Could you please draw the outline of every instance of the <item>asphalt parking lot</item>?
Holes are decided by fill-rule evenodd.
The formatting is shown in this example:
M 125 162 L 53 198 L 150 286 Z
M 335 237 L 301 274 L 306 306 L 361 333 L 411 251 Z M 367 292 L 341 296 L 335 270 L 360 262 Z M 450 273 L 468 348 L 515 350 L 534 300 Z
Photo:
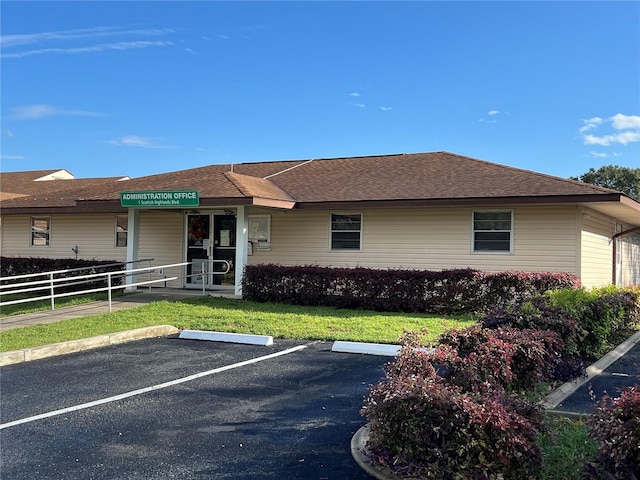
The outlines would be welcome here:
M 350 456 L 351 436 L 365 423 L 359 412 L 370 385 L 382 378 L 382 367 L 391 357 L 331 352 L 331 342 L 278 341 L 267 347 L 167 338 L 156 338 L 9 366 L 1 368 L 0 476 L 3 480 L 24 479 L 173 479 L 369 479 Z
M 602 372 L 576 390 L 556 408 L 563 411 L 588 414 L 592 413 L 605 393 L 614 398 L 619 397 L 622 390 L 635 385 L 640 385 L 640 341 L 620 358 Z

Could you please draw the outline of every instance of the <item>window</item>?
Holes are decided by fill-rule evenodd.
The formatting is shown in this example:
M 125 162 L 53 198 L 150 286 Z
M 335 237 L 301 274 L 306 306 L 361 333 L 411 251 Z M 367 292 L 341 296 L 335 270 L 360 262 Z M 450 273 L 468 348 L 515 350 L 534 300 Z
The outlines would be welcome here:
M 270 225 L 271 215 L 250 215 L 248 221 L 249 228 L 248 229 L 248 237 L 250 242 L 252 242 L 253 247 L 259 250 L 270 250 Z
M 50 242 L 50 232 L 51 222 L 50 218 L 46 217 L 31 217 L 31 246 L 49 246 Z
M 473 211 L 473 252 L 511 252 L 512 232 L 512 211 Z
M 116 216 L 115 235 L 115 247 L 127 247 L 128 227 L 128 216 Z
M 361 238 L 362 214 L 331 214 L 331 250 L 360 250 L 361 246 Z

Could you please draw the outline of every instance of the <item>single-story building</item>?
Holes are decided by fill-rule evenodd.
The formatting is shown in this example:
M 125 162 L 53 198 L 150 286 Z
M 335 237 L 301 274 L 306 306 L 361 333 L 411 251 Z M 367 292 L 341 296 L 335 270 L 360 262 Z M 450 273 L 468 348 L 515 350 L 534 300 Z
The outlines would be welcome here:
M 241 277 L 245 264 L 316 265 L 320 266 L 434 270 L 464 268 L 492 271 L 568 272 L 579 275 L 584 286 L 640 284 L 640 203 L 620 192 L 588 184 L 444 152 L 215 165 L 136 178 L 75 179 L 65 170 L 1 173 L 1 255 L 15 256 L 133 261 L 152 257 L 156 266 L 190 261 L 181 278 L 168 286 L 190 288 L 227 288 L 241 294 Z M 201 275 L 210 259 L 228 261 L 234 268 L 225 275 Z

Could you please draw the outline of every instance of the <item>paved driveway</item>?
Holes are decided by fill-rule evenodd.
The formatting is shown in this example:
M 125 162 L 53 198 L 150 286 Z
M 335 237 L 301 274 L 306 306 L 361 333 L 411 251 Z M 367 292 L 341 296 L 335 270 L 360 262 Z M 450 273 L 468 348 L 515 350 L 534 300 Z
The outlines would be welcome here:
M 240 345 L 163 338 L 146 340 L 38 361 L 8 366 L 1 369 L 0 470 L 1 479 L 265 479 L 368 479 L 351 458 L 349 441 L 354 432 L 364 423 L 359 411 L 370 384 L 380 380 L 386 357 L 329 352 L 332 343 L 280 341 L 269 347 Z
M 556 408 L 560 410 L 579 413 L 592 413 L 598 402 L 602 398 L 605 393 L 614 398 L 620 396 L 621 390 L 636 385 L 640 385 L 640 341 L 619 359 L 609 366 L 600 374 L 581 386 Z

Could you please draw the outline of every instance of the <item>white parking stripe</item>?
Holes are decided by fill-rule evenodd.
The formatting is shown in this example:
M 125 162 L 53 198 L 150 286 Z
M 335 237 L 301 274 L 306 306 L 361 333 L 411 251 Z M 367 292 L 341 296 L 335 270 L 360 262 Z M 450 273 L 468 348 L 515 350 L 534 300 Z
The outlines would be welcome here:
M 0 425 L 0 430 L 14 426 L 75 411 L 81 410 L 108 403 L 118 401 L 123 399 L 180 384 L 204 377 L 267 360 L 299 351 L 305 349 L 308 345 L 301 345 L 292 348 L 248 360 L 192 375 L 160 384 L 132 391 L 106 398 L 82 404 L 57 410 L 5 423 Z

